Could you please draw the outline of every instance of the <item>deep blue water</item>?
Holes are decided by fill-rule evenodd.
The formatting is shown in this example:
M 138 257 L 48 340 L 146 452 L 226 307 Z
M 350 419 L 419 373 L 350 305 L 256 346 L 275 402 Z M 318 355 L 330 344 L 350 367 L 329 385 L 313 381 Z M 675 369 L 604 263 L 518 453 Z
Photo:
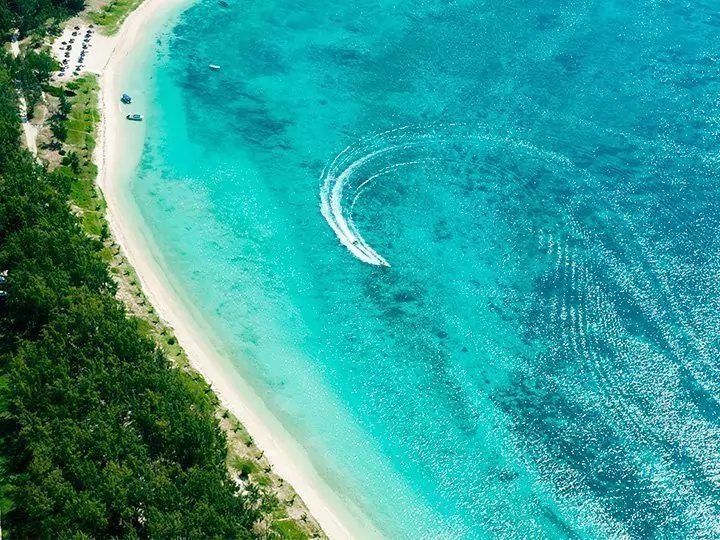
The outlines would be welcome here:
M 388 536 L 409 538 L 650 537 L 720 537 L 720 259 L 718 171 L 720 109 L 720 12 L 716 3 L 648 1 L 547 2 L 535 6 L 516 1 L 235 1 L 225 10 L 215 0 L 203 0 L 188 10 L 174 29 L 158 37 L 148 78 L 148 133 L 141 165 L 131 181 L 132 195 L 166 261 L 233 361 L 341 494 L 359 504 Z

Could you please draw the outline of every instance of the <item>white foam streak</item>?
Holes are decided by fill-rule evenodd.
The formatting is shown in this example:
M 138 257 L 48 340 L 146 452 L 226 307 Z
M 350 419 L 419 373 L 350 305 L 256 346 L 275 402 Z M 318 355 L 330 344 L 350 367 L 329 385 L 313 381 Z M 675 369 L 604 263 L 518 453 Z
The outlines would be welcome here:
M 355 257 L 364 262 L 373 265 L 390 267 L 389 263 L 366 242 L 355 226 L 351 218 L 344 215 L 342 202 L 344 187 L 357 169 L 377 155 L 390 151 L 396 148 L 391 146 L 370 153 L 354 161 L 338 175 L 333 174 L 343 162 L 343 157 L 352 147 L 348 147 L 339 154 L 327 170 L 323 172 L 324 181 L 321 191 L 321 212 L 341 242 Z
M 431 124 L 419 126 L 404 126 L 379 133 L 360 139 L 347 147 L 323 170 L 321 175 L 320 204 L 322 214 L 342 244 L 359 260 L 375 266 L 390 266 L 387 260 L 368 244 L 358 230 L 353 220 L 353 210 L 358 199 L 370 183 L 377 178 L 404 166 L 413 165 L 435 160 L 431 151 L 457 143 L 473 147 L 480 142 L 512 146 L 536 153 L 540 151 L 526 143 L 492 137 L 478 126 L 465 126 L 451 123 L 447 124 Z M 427 152 L 421 159 L 400 161 L 400 157 L 409 157 L 404 153 L 409 150 Z M 549 154 L 548 159 L 562 160 L 562 156 Z M 380 169 L 381 162 L 391 163 Z M 563 253 L 558 253 L 559 259 Z

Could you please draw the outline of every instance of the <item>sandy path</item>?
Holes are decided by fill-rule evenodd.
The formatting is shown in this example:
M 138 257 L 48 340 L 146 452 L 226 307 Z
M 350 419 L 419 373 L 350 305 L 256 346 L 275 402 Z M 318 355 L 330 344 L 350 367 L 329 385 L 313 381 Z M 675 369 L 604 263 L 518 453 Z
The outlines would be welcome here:
M 23 132 L 25 137 L 26 145 L 31 152 L 37 157 L 37 142 L 38 128 L 30 123 L 27 117 L 27 103 L 22 93 L 19 97 L 19 106 Z M 15 32 L 11 37 L 10 46 L 11 53 L 13 57 L 18 57 L 20 54 L 19 39 L 19 33 Z

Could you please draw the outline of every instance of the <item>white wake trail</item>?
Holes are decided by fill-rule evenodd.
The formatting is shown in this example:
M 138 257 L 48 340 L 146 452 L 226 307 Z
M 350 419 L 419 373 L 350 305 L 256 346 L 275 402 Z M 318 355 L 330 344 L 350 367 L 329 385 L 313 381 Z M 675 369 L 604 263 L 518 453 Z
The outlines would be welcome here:
M 324 182 L 321 191 L 321 212 L 343 245 L 356 257 L 362 261 L 372 265 L 390 267 L 389 263 L 368 244 L 359 233 L 353 224 L 349 222 L 343 211 L 342 199 L 345 185 L 357 169 L 376 156 L 393 150 L 398 147 L 393 146 L 374 151 L 354 161 L 337 176 L 335 172 L 343 162 L 343 155 L 351 150 L 351 146 L 347 148 L 337 156 L 327 172 L 323 171 Z
M 499 140 L 474 126 L 450 123 L 415 126 L 408 125 L 380 132 L 358 140 L 341 151 L 321 173 L 320 203 L 321 213 L 340 241 L 356 258 L 367 264 L 390 267 L 389 262 L 367 243 L 356 227 L 353 218 L 353 211 L 360 196 L 374 180 L 399 168 L 436 160 L 432 154 L 422 157 L 406 155 L 405 150 L 421 150 L 426 153 L 430 145 L 436 150 L 453 144 L 472 145 L 480 142 L 521 147 L 521 143 L 508 140 Z M 379 166 L 383 161 L 391 164 L 384 167 Z

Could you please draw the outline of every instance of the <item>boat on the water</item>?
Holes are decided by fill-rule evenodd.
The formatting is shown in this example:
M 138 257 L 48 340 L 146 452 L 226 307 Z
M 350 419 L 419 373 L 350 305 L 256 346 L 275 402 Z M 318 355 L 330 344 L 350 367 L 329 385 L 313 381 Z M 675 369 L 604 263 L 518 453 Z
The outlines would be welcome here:
M 133 121 L 142 121 L 145 117 L 141 114 L 136 113 L 132 113 L 127 115 L 126 116 L 127 119 Z
M 209 64 L 209 68 L 213 70 L 220 70 L 220 66 L 215 64 Z
M 132 103 L 132 99 L 131 96 L 125 93 L 123 93 L 121 97 L 121 102 L 127 104 L 128 104 Z

